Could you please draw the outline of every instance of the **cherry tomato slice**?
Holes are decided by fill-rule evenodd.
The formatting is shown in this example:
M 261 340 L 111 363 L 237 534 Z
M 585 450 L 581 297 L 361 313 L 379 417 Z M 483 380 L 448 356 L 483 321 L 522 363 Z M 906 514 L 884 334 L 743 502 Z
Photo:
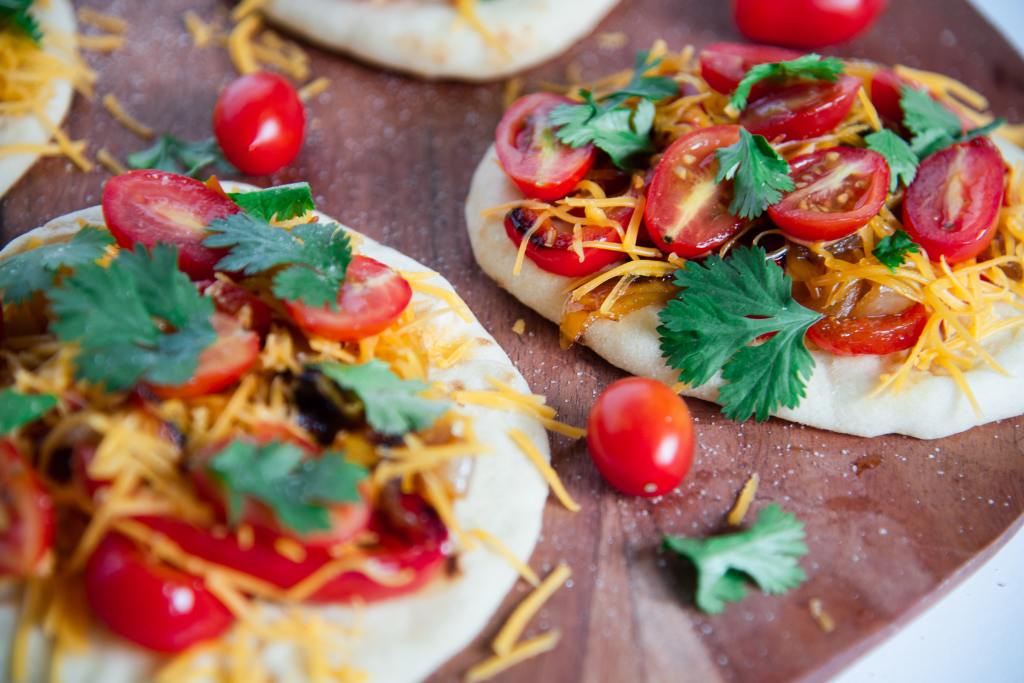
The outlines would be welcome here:
M 807 331 L 807 339 L 826 352 L 841 356 L 864 355 L 884 355 L 913 348 L 919 338 L 928 320 L 928 313 L 922 304 L 914 304 L 901 313 L 857 318 L 826 316 Z
M 837 82 L 816 81 L 798 82 L 774 88 L 762 95 L 751 100 L 741 116 L 740 123 L 752 133 L 762 135 L 771 141 L 813 138 L 830 132 L 839 125 L 852 108 L 862 83 L 859 79 L 849 76 L 841 76 Z
M 0 440 L 0 578 L 9 576 L 28 577 L 39 573 L 44 567 L 53 543 L 55 525 L 52 502 L 41 480 L 13 443 L 6 440 Z
M 258 359 L 260 343 L 258 335 L 244 328 L 241 323 L 231 316 L 221 313 L 215 313 L 211 320 L 214 330 L 217 334 L 216 340 L 200 354 L 198 366 L 193 377 L 184 384 L 177 386 L 151 386 L 153 392 L 162 399 L 181 398 L 192 398 L 216 393 L 234 384 L 247 372 L 252 368 Z
M 923 85 L 902 77 L 890 70 L 882 69 L 873 74 L 870 86 L 870 99 L 881 119 L 890 127 L 900 131 L 905 131 L 903 124 L 902 95 L 902 89 L 906 86 L 910 86 L 916 90 L 925 91 L 926 89 Z M 964 132 L 973 125 L 951 109 L 949 109 L 961 119 Z
M 615 382 L 605 389 L 591 408 L 588 423 L 588 444 L 591 458 L 607 482 L 620 491 L 629 495 L 651 497 L 666 494 L 677 487 L 690 469 L 695 440 L 690 414 L 684 400 L 661 383 L 647 378 L 632 377 Z
M 863 226 L 879 212 L 888 194 L 890 172 L 884 157 L 871 150 L 847 147 L 835 147 L 814 152 L 794 159 L 790 162 L 792 178 L 796 187 L 777 204 L 768 208 L 770 218 L 788 237 L 808 241 L 830 241 L 842 238 Z
M 296 301 L 283 302 L 291 317 L 305 333 L 337 341 L 355 341 L 378 334 L 394 322 L 406 308 L 413 294 L 409 283 L 391 268 L 371 258 L 357 255 L 352 259 L 337 300 L 337 310 L 333 311 L 327 307 L 315 308 Z
M 739 31 L 752 40 L 791 47 L 808 48 L 818 48 L 849 40 L 859 35 L 870 27 L 886 7 L 886 0 L 757 0 L 734 0 L 734 15 Z
M 239 77 L 225 88 L 217 100 L 213 115 L 213 127 L 216 138 L 227 159 L 244 173 L 254 176 L 269 175 L 287 166 L 295 159 L 302 147 L 306 123 L 304 107 L 296 91 L 284 77 L 273 73 L 261 72 Z
M 174 245 L 179 249 L 179 267 L 195 280 L 212 278 L 217 262 L 228 252 L 206 247 L 201 243 L 207 235 L 206 228 L 212 221 L 242 211 L 232 201 L 208 188 L 200 181 L 181 175 L 155 170 L 139 170 L 125 173 L 111 178 L 103 189 L 102 208 L 107 226 L 119 245 L 131 249 L 138 243 L 150 247 L 159 242 Z
M 559 141 L 548 118 L 552 110 L 561 104 L 574 103 L 570 99 L 549 93 L 533 93 L 517 100 L 503 115 L 496 132 L 496 150 L 503 169 L 526 196 L 547 201 L 564 198 L 584 176 L 593 164 L 596 154 L 594 147 L 590 145 L 574 149 Z
M 648 233 L 659 249 L 687 258 L 701 257 L 724 243 L 742 229 L 746 221 L 731 214 L 728 209 L 732 196 L 730 186 L 715 181 L 718 163 L 715 151 L 736 143 L 739 139 L 739 126 L 724 125 L 695 130 L 675 141 L 665 152 L 655 168 L 653 178 L 649 186 L 645 211 L 645 224 Z
M 218 637 L 232 625 L 234 618 L 231 612 L 211 593 L 202 580 L 149 558 L 131 541 L 121 536 L 112 534 L 105 537 L 88 561 L 85 572 L 86 596 L 92 611 L 110 630 L 128 640 L 153 651 L 164 653 L 180 652 L 195 644 Z
M 611 264 L 623 260 L 627 256 L 621 252 L 591 247 L 582 248 L 583 259 L 573 248 L 574 240 L 572 229 L 566 222 L 553 218 L 545 221 L 542 226 L 531 235 L 526 248 L 526 256 L 539 267 L 548 272 L 568 277 L 580 277 L 594 273 Z M 526 234 L 535 225 L 538 215 L 535 211 L 518 207 L 509 211 L 504 222 L 507 235 L 518 248 Z M 586 225 L 582 229 L 582 241 L 617 243 L 621 241 L 619 232 L 611 227 Z M 625 230 L 632 215 L 632 209 L 621 211 L 612 209 L 607 212 L 610 217 L 616 219 Z
M 222 280 L 206 280 L 196 283 L 200 293 L 212 298 L 217 311 L 235 318 L 246 328 L 256 332 L 262 340 L 269 334 L 272 322 L 272 310 L 264 301 L 243 287 L 234 283 Z
M 715 90 L 724 94 L 732 93 L 749 70 L 758 64 L 793 60 L 801 56 L 799 52 L 770 46 L 733 43 L 715 43 L 703 49 L 700 54 L 701 77 Z M 752 90 L 752 96 L 756 96 L 764 91 L 759 84 Z
M 907 191 L 903 209 L 903 221 L 906 230 L 934 262 L 944 257 L 950 264 L 972 259 L 988 247 L 996 233 L 998 213 L 1003 200 L 1007 167 L 998 149 L 988 138 L 977 138 L 950 147 L 931 155 L 920 164 L 916 178 Z

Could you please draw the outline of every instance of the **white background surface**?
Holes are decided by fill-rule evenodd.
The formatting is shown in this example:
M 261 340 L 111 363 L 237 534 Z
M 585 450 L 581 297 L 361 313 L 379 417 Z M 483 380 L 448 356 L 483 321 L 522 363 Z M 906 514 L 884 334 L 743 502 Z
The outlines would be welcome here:
M 837 683 L 876 683 L 884 681 L 943 683 L 980 682 L 991 683 L 1024 682 L 1024 532 L 1018 532 L 1002 550 L 947 596 L 890 639 L 861 659 L 835 679 Z M 1020 50 L 1024 55 L 1024 0 L 969 0 Z M 924 11 L 928 11 L 929 0 L 916 0 Z

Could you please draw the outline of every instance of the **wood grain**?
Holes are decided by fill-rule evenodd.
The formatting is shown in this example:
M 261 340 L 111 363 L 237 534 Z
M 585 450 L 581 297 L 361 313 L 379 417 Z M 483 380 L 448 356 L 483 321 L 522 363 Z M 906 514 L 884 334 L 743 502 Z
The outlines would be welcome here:
M 762 425 L 729 423 L 712 406 L 694 401 L 701 447 L 692 474 L 678 491 L 657 501 L 626 499 L 607 489 L 588 460 L 584 445 L 554 438 L 554 463 L 584 510 L 575 516 L 550 503 L 533 565 L 546 569 L 564 558 L 576 571 L 570 588 L 558 594 L 528 632 L 557 626 L 564 633 L 561 647 L 504 675 L 507 681 L 777 681 L 825 678 L 936 598 L 1019 524 L 1024 505 L 1024 420 L 1005 421 L 932 443 L 897 437 L 864 440 L 773 421 Z M 567 420 L 581 425 L 597 392 L 622 374 L 583 348 L 559 352 L 556 331 L 485 278 L 473 263 L 461 211 L 472 169 L 489 143 L 501 110 L 502 87 L 419 82 L 313 50 L 314 73 L 331 78 L 332 88 L 309 105 L 313 126 L 303 153 L 293 168 L 268 180 L 278 183 L 308 178 L 323 211 L 437 269 L 448 277 L 521 368 L 535 390 L 546 394 Z M 227 13 L 218 0 L 89 0 L 80 4 L 121 15 L 131 22 L 129 46 L 111 56 L 89 55 L 99 74 L 98 93 L 115 92 L 129 110 L 154 127 L 195 139 L 209 134 L 210 111 L 218 91 L 235 75 L 222 48 L 194 49 L 181 26 L 181 12 L 191 7 L 206 17 Z M 702 615 L 691 608 L 691 571 L 655 552 L 662 533 L 702 534 L 717 531 L 739 487 L 755 470 L 763 477 L 756 506 L 775 501 L 808 522 L 810 554 L 803 563 L 811 580 L 785 597 L 752 596 L 716 618 Z M 946 71 L 990 96 L 995 112 L 1017 121 L 1024 119 L 1024 64 L 1001 37 L 962 0 L 894 1 L 882 26 L 841 50 L 843 54 Z M 674 46 L 736 38 L 725 3 L 702 0 L 625 0 L 598 30 L 628 33 L 628 47 L 602 51 L 592 35 L 563 58 L 526 75 L 526 81 L 563 80 L 566 66 L 574 62 L 590 77 L 630 64 L 633 52 L 662 37 Z M 105 172 L 79 173 L 62 160 L 41 161 L 0 205 L 0 230 L 5 241 L 55 216 L 97 202 Z M 122 157 L 145 144 L 125 133 L 96 102 L 77 97 L 69 122 L 70 133 Z M 524 588 L 518 587 L 477 641 L 433 677 L 448 682 L 486 654 L 486 643 Z M 806 606 L 816 596 L 838 625 L 831 634 L 821 631 Z M 511 332 L 512 322 L 524 317 L 528 332 L 520 338 Z M 856 461 L 876 460 L 878 466 L 855 473 Z

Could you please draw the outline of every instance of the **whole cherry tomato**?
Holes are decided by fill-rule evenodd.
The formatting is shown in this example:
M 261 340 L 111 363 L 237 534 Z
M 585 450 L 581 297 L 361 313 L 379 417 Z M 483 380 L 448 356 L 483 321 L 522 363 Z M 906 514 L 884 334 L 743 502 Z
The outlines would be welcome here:
M 870 27 L 887 6 L 886 0 L 734 0 L 734 13 L 737 26 L 744 35 L 753 41 L 800 48 L 818 48 L 849 40 L 859 35 Z

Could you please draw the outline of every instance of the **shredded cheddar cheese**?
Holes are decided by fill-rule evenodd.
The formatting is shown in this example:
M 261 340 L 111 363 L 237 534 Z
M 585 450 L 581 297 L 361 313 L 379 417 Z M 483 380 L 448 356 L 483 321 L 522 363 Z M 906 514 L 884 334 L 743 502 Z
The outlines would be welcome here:
M 154 130 L 141 122 L 126 111 L 114 93 L 108 93 L 102 99 L 103 105 L 115 120 L 131 132 L 144 139 L 152 139 L 155 134 Z
M 554 630 L 520 643 L 514 647 L 507 654 L 494 656 L 476 665 L 468 671 L 465 679 L 466 683 L 480 683 L 491 679 L 508 669 L 522 662 L 550 651 L 556 647 L 561 635 L 560 631 Z
M 520 336 L 525 333 L 526 327 L 524 319 L 520 318 L 514 322 L 512 327 L 512 331 L 516 334 Z
M 508 435 L 534 465 L 548 484 L 552 491 L 566 509 L 572 512 L 577 512 L 581 509 L 565 488 L 557 474 L 526 434 L 515 428 L 508 430 Z
M 759 473 L 752 473 L 742 488 L 738 496 L 734 505 L 727 515 L 727 523 L 731 526 L 737 527 L 741 525 L 755 497 L 759 482 Z
M 492 644 L 494 651 L 499 655 L 506 655 L 510 653 L 529 622 L 558 589 L 562 587 L 571 576 L 571 569 L 566 564 L 559 564 L 537 587 L 532 593 L 517 606 L 495 638 Z

